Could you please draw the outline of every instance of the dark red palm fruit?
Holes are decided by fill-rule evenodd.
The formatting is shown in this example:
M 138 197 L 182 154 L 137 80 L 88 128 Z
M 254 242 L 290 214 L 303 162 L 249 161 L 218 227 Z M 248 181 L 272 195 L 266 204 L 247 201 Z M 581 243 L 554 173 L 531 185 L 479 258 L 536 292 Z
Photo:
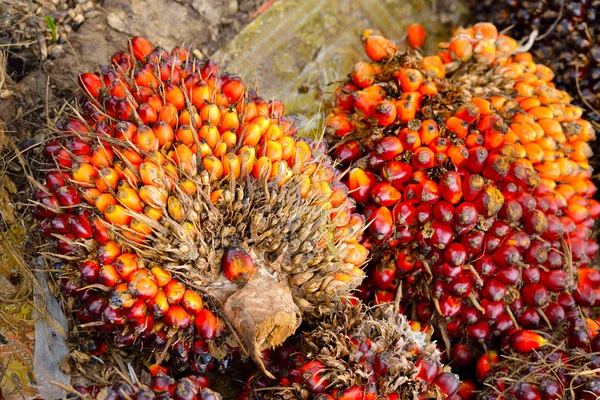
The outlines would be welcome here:
M 93 232 L 92 227 L 87 216 L 83 215 L 72 215 L 69 219 L 69 224 L 70 230 L 74 235 L 75 237 L 83 239 L 89 239 L 93 236 Z
M 546 262 L 548 258 L 548 252 L 547 248 L 546 243 L 538 240 L 533 240 L 523 254 L 523 258 L 526 263 L 530 265 L 542 264 Z
M 465 168 L 469 173 L 476 174 L 482 172 L 486 164 L 488 157 L 488 150 L 481 146 L 480 146 L 469 149 L 469 156 Z
M 455 213 L 455 207 L 448 202 L 444 200 L 440 200 L 435 203 L 433 207 L 433 217 L 436 221 L 444 223 L 451 223 L 454 221 Z
M 373 298 L 373 303 L 376 305 L 382 304 L 389 303 L 394 301 L 396 295 L 395 291 L 389 290 L 376 290 L 374 295 Z
M 526 305 L 530 307 L 543 307 L 547 305 L 549 301 L 549 295 L 547 289 L 542 284 L 538 283 L 531 283 L 524 285 L 521 289 L 521 295 Z
M 450 282 L 446 284 L 446 288 L 451 295 L 461 298 L 465 298 L 469 296 L 472 292 L 473 285 L 468 277 L 464 273 L 460 273 L 459 275 Z
M 450 372 L 443 372 L 438 374 L 434 381 L 434 385 L 438 387 L 445 396 L 450 397 L 457 393 L 460 386 L 460 381 L 459 376 Z
M 80 276 L 85 282 L 89 284 L 94 283 L 98 281 L 101 267 L 98 263 L 92 260 L 88 260 L 83 262 L 79 265 Z
M 457 317 L 460 313 L 463 307 L 462 302 L 451 296 L 446 297 L 439 300 L 439 308 L 443 316 L 447 318 L 453 318 Z
M 434 221 L 431 226 L 433 233 L 430 239 L 433 246 L 439 249 L 445 249 L 454 239 L 454 234 L 450 225 L 441 223 Z
M 505 203 L 498 214 L 499 218 L 510 223 L 515 223 L 519 222 L 522 216 L 523 212 L 522 208 L 520 204 L 517 200 L 513 199 L 508 199 Z M 506 198 L 503 192 L 503 196 Z
M 565 320 L 566 316 L 564 309 L 558 302 L 550 302 L 546 308 L 544 309 L 544 313 L 546 317 L 552 326 L 558 326 L 561 322 Z
M 433 210 L 431 206 L 427 204 L 421 204 L 416 207 L 414 214 L 414 217 L 415 221 L 419 224 L 424 224 L 432 220 L 433 218 Z
M 435 379 L 438 374 L 440 367 L 438 361 L 432 358 L 425 356 L 421 356 L 423 357 L 419 357 L 415 363 L 415 367 L 420 369 L 418 375 L 417 373 L 417 378 L 422 379 L 428 383 L 432 383 Z
M 311 361 L 303 366 L 300 370 L 303 377 L 304 381 L 308 388 L 312 393 L 322 393 L 326 390 L 330 383 L 328 381 L 321 378 L 322 372 L 325 368 L 324 364 L 318 361 Z
M 466 330 L 467 335 L 470 339 L 478 341 L 484 341 L 490 339 L 490 328 L 487 322 L 481 321 L 473 324 L 467 325 Z
M 540 279 L 541 273 L 541 272 L 540 268 L 534 266 L 530 266 L 522 269 L 522 277 L 523 283 L 527 284 L 538 283 Z
M 523 382 L 518 384 L 514 391 L 515 397 L 518 400 L 541 400 L 541 395 L 540 390 L 538 385 L 533 383 L 527 382 Z
M 482 317 L 481 311 L 475 307 L 471 306 L 463 305 L 460 318 L 463 323 L 468 324 L 474 324 L 480 321 Z
M 493 278 L 486 279 L 486 281 L 480 293 L 482 297 L 490 301 L 499 301 L 503 299 L 506 294 L 507 289 L 505 285 L 498 280 Z
M 496 319 L 492 326 L 493 334 L 501 338 L 505 337 L 514 331 L 516 327 L 512 317 L 508 314 L 505 313 L 496 318 Z
M 452 347 L 450 359 L 451 359 L 451 365 L 455 365 L 458 367 L 466 367 L 472 364 L 475 359 L 475 355 L 473 354 L 472 350 L 468 345 L 459 343 L 453 343 Z
M 503 268 L 511 267 L 517 265 L 521 260 L 521 255 L 517 249 L 513 246 L 505 243 L 499 246 L 494 253 L 493 256 L 495 262 L 498 267 Z
M 539 384 L 539 389 L 542 400 L 558 400 L 563 398 L 564 391 L 564 387 L 562 383 L 558 380 L 552 377 L 545 377 Z
M 334 155 L 337 160 L 344 165 L 348 165 L 353 162 L 359 159 L 363 155 L 357 140 L 347 142 L 336 147 L 334 151 Z M 389 163 L 382 167 L 385 169 Z
M 403 152 L 403 147 L 401 141 L 397 137 L 391 136 L 380 140 L 375 147 L 374 151 L 377 157 L 385 161 L 390 161 Z
M 467 252 L 462 243 L 453 242 L 444 251 L 444 260 L 449 264 L 456 267 L 464 265 L 467 259 Z
M 518 284 L 521 280 L 521 269 L 516 266 L 511 266 L 509 267 L 505 267 L 498 269 L 495 278 L 500 282 L 505 285 L 514 285 Z
M 447 201 L 452 204 L 458 204 L 462 198 L 462 181 L 460 176 L 457 172 L 449 171 L 444 174 L 440 179 L 439 187 L 441 196 Z
M 224 273 L 228 280 L 235 283 L 243 282 L 247 282 L 255 272 L 255 267 L 252 258 L 243 250 L 239 248 L 230 248 L 224 253 L 221 265 Z
M 416 212 L 415 208 L 412 204 L 404 202 L 398 202 L 392 210 L 392 215 L 394 223 L 398 226 L 403 226 L 407 227 L 411 225 L 415 219 Z
M 371 197 L 374 202 L 378 205 L 388 207 L 392 207 L 400 201 L 402 197 L 401 193 L 389 182 L 382 182 L 377 184 L 372 188 L 371 193 Z
M 517 321 L 521 326 L 522 328 L 529 329 L 536 329 L 540 328 L 541 324 L 541 318 L 539 312 L 534 308 L 527 308 L 517 317 Z
M 219 326 L 217 318 L 210 310 L 206 309 L 202 309 L 196 316 L 195 321 L 196 331 L 202 338 L 207 340 L 211 340 L 217 337 Z
M 396 269 L 395 265 L 390 263 L 378 263 L 375 268 L 373 274 L 373 281 L 377 287 L 381 290 L 386 290 L 391 288 L 395 277 Z
M 469 260 L 475 254 L 477 254 L 481 249 L 483 245 L 484 241 L 484 233 L 480 231 L 471 231 L 464 234 L 456 233 L 460 235 L 460 241 L 463 245 L 468 254 Z
M 483 316 L 486 320 L 491 321 L 495 321 L 503 314 L 505 309 L 505 305 L 502 301 L 492 302 L 486 299 L 482 299 L 480 303 L 484 310 L 483 312 Z

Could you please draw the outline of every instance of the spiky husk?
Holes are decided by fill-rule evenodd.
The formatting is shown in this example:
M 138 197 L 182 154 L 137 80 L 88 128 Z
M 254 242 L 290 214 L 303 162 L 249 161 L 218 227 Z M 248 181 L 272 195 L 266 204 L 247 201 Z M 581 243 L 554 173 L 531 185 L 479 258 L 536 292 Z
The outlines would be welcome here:
M 334 156 L 351 167 L 346 185 L 369 221 L 366 238 L 376 251 L 369 275 L 358 295 L 376 303 L 396 300 L 414 319 L 434 324 L 447 346 L 452 338 L 495 346 L 501 338 L 517 328 L 548 329 L 582 311 L 588 314 L 600 302 L 597 270 L 592 265 L 599 248 L 591 233 L 600 211 L 598 202 L 591 198 L 597 189 L 590 180 L 592 170 L 587 162 L 591 152 L 588 142 L 596 136 L 590 122 L 581 119 L 582 109 L 570 104 L 570 95 L 553 87 L 553 74 L 547 66 L 534 63 L 530 54 L 520 50 L 515 40 L 499 33 L 493 25 L 483 23 L 457 31 L 450 42 L 440 44 L 438 55 L 425 57 L 410 51 L 402 54 L 387 38 L 369 36 L 362 39 L 368 56 L 374 61 L 357 63 L 346 81 L 335 91 L 335 107 L 328 120 L 328 133 Z
M 431 329 L 419 330 L 420 325 L 409 322 L 404 315 L 398 314 L 389 304 L 369 311 L 362 303 L 354 305 L 349 303 L 343 304 L 333 313 L 323 317 L 316 329 L 301 334 L 297 339 L 270 353 L 266 358 L 276 379 L 272 380 L 256 376 L 249 380 L 249 391 L 245 396 L 264 399 L 329 399 L 333 398 L 354 399 L 395 399 L 444 398 L 455 393 L 459 383 L 458 378 L 449 372 L 450 368 L 442 365 L 439 352 L 431 339 Z M 447 389 L 445 378 L 452 382 L 452 393 L 443 392 Z
M 354 206 L 329 159 L 309 141 L 295 138 L 297 127 L 294 117 L 283 116 L 283 105 L 277 101 L 267 102 L 245 87 L 237 75 L 221 75 L 214 61 L 201 62 L 179 47 L 169 53 L 138 36 L 130 42 L 130 52 L 115 53 L 111 65 L 80 75 L 79 82 L 87 97 L 82 106 L 73 106 L 68 117 L 57 125 L 44 153 L 51 165 L 34 196 L 41 231 L 57 239 L 57 253 L 48 255 L 61 260 L 54 266 L 62 282 L 66 311 L 76 316 L 77 332 L 153 353 L 159 362 L 170 353 L 164 347 L 184 340 L 190 347 L 196 339 L 208 340 L 215 356 L 223 357 L 238 345 L 260 364 L 259 351 L 282 343 L 312 313 L 326 312 L 343 295 L 360 283 L 363 273 L 360 267 L 368 253 L 357 241 L 363 229 L 363 217 L 352 213 Z

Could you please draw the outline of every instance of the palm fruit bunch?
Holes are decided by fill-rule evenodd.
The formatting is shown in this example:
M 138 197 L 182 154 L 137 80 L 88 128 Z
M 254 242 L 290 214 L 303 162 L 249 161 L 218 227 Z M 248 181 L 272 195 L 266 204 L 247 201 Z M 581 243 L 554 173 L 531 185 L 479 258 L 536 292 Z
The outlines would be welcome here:
M 600 214 L 600 204 L 591 198 L 596 191 L 588 161 L 595 132 L 591 124 L 582 118 L 582 109 L 571 104 L 569 95 L 554 87 L 552 70 L 534 62 L 530 53 L 520 52 L 516 40 L 499 34 L 494 24 L 482 23 L 457 31 L 449 43 L 442 43 L 437 55 L 425 56 L 411 50 L 400 52 L 394 43 L 378 35 L 367 35 L 362 39 L 369 61 L 356 63 L 350 75 L 334 92 L 334 108 L 327 120 L 327 135 L 332 155 L 350 169 L 344 181 L 368 223 L 362 243 L 373 252 L 367 278 L 356 295 L 374 303 L 396 301 L 412 319 L 435 326 L 449 353 L 452 341 L 458 354 L 466 353 L 467 365 L 478 342 L 489 347 L 516 329 L 542 329 L 591 310 L 600 303 L 600 274 L 592 266 L 599 247 L 592 237 L 593 222 Z
M 87 400 L 222 400 L 223 396 L 209 388 L 208 382 L 203 376 L 190 376 L 175 380 L 159 367 L 152 371 L 153 375 L 149 384 L 143 384 L 136 375 L 131 378 L 121 374 L 113 374 L 109 384 L 99 385 L 76 385 L 70 390 L 72 397 Z
M 376 399 L 455 399 L 460 386 L 460 379 L 440 362 L 440 353 L 431 341 L 432 327 L 422 327 L 417 323 L 411 323 L 391 305 L 383 305 L 369 311 L 362 303 L 345 302 L 334 312 L 325 316 L 314 330 L 302 333 L 279 348 L 267 352 L 264 359 L 275 378 L 270 378 L 258 371 L 247 380 L 248 390 L 240 395 L 239 399 L 314 399 L 325 400 L 340 399 L 347 400 Z
M 509 28 L 512 37 L 527 39 L 535 29 L 538 33 L 531 51 L 537 59 L 548 60 L 548 65 L 556 74 L 555 83 L 560 89 L 572 92 L 579 103 L 578 86 L 584 100 L 596 110 L 600 110 L 600 32 L 596 32 L 596 25 L 600 16 L 600 2 L 587 0 L 577 1 L 550 0 L 546 1 L 517 1 L 513 0 L 503 1 L 485 0 L 474 2 L 475 11 L 473 15 L 479 21 L 489 21 L 497 24 L 500 29 Z M 600 115 L 594 112 L 588 112 L 587 117 L 597 122 L 600 120 Z
M 66 312 L 75 318 L 77 331 L 89 344 L 83 348 L 97 356 L 110 344 L 127 346 L 156 355 L 158 363 L 173 353 L 190 350 L 199 339 L 205 343 L 214 357 L 223 358 L 237 348 L 260 363 L 259 351 L 280 344 L 299 327 L 303 316 L 326 311 L 361 282 L 367 251 L 359 242 L 364 223 L 362 216 L 353 213 L 354 205 L 331 162 L 318 145 L 295 137 L 298 128 L 295 117 L 285 116 L 281 101 L 265 101 L 233 74 L 221 74 L 213 60 L 198 61 L 184 48 L 174 48 L 170 53 L 140 37 L 131 39 L 128 51 L 116 52 L 110 63 L 77 78 L 85 96 L 55 128 L 43 151 L 48 168 L 33 197 L 40 230 L 55 239 L 55 270 L 60 279 Z
M 514 399 L 519 400 L 540 399 L 544 400 L 567 399 L 579 399 L 592 400 L 600 397 L 600 376 L 597 371 L 600 366 L 600 338 L 598 320 L 578 318 L 567 323 L 561 324 L 555 332 L 547 334 L 529 330 L 518 330 L 508 337 L 507 350 L 499 361 L 491 367 L 485 376 L 485 385 L 479 393 L 479 399 Z

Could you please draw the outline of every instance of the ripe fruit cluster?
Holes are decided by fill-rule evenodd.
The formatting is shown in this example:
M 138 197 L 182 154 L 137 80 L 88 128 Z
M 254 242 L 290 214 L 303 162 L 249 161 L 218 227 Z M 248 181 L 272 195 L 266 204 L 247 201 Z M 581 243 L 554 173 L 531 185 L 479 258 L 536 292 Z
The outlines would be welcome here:
M 557 75 L 554 81 L 559 89 L 571 91 L 575 96 L 578 85 L 584 99 L 596 109 L 600 109 L 600 49 L 600 33 L 595 28 L 600 16 L 600 4 L 595 1 L 578 0 L 565 2 L 557 1 L 536 2 L 527 0 L 511 1 L 495 1 L 486 0 L 474 2 L 475 10 L 474 17 L 481 21 L 489 21 L 498 25 L 499 29 L 511 28 L 509 32 L 515 38 L 527 38 L 535 29 L 539 32 L 531 51 L 537 59 L 547 60 L 547 64 Z M 587 117 L 598 122 L 600 116 L 596 113 L 590 112 Z M 577 95 L 575 101 L 580 102 Z
M 269 369 L 276 379 L 270 379 L 258 373 L 248 380 L 248 388 L 254 390 L 252 394 L 258 398 L 272 399 L 295 398 L 328 400 L 337 399 L 351 400 L 370 399 L 387 399 L 392 400 L 426 398 L 450 398 L 456 394 L 460 385 L 459 378 L 440 362 L 440 353 L 430 340 L 431 328 L 421 332 L 420 324 L 408 322 L 405 316 L 399 314 L 389 305 L 367 312 L 365 307 L 360 303 L 356 305 L 346 304 L 334 313 L 325 317 L 314 331 L 304 333 L 296 340 L 269 352 L 265 357 Z M 259 390 L 266 387 L 278 387 L 279 391 Z M 240 398 L 246 398 L 252 393 L 248 392 Z
M 59 124 L 43 152 L 51 166 L 34 194 L 35 212 L 41 231 L 56 238 L 58 258 L 65 260 L 56 264 L 68 310 L 75 315 L 79 330 L 96 336 L 88 350 L 97 355 L 107 347 L 105 341 L 152 351 L 183 340 L 189 348 L 198 339 L 213 341 L 220 355 L 239 343 L 258 363 L 259 350 L 282 343 L 299 326 L 302 317 L 316 309 L 323 311 L 361 282 L 367 251 L 358 241 L 364 225 L 330 161 L 310 141 L 294 138 L 298 127 L 294 118 L 285 116 L 283 106 L 278 100 L 266 101 L 251 90 L 234 74 L 221 74 L 213 60 L 200 62 L 182 48 L 174 48 L 170 53 L 140 37 L 131 39 L 129 51 L 116 53 L 109 64 L 78 77 L 87 99 Z M 233 329 L 238 341 L 234 342 L 224 323 Z
M 480 394 L 480 399 L 514 399 L 518 400 L 537 399 L 550 400 L 567 398 L 586 399 L 597 399 L 600 395 L 600 378 L 597 373 L 589 373 L 600 368 L 600 338 L 598 320 L 575 318 L 562 325 L 551 335 L 541 334 L 528 330 L 519 330 L 509 336 L 504 358 L 493 365 L 482 376 L 486 383 Z
M 450 42 L 441 45 L 439 55 L 423 57 L 414 52 L 398 53 L 394 44 L 381 37 L 365 37 L 363 43 L 371 62 L 359 62 L 335 94 L 335 108 L 327 123 L 334 156 L 351 168 L 346 181 L 351 195 L 361 207 L 369 223 L 367 243 L 383 251 L 360 295 L 378 302 L 391 301 L 402 292 L 405 307 L 412 307 L 420 322 L 433 322 L 452 338 L 466 337 L 475 341 L 487 341 L 507 334 L 518 327 L 534 329 L 559 322 L 578 305 L 589 309 L 600 301 L 596 271 L 589 267 L 599 248 L 590 236 L 594 221 L 600 214 L 600 204 L 590 198 L 597 190 L 590 180 L 591 170 L 587 160 L 591 152 L 588 142 L 595 136 L 591 123 L 581 119 L 582 109 L 571 105 L 569 95 L 554 88 L 550 69 L 533 61 L 529 53 L 513 54 L 517 47 L 515 40 L 498 34 L 494 25 L 482 23 L 471 28 L 458 30 Z M 591 281 L 578 278 L 578 274 L 592 277 Z M 445 78 L 446 71 L 453 71 L 452 79 Z
M 150 385 L 146 385 L 140 382 L 136 379 L 134 382 L 120 378 L 113 379 L 110 385 L 104 387 L 94 386 L 84 386 L 78 385 L 73 388 L 79 398 L 87 400 L 132 400 L 222 400 L 223 397 L 218 393 L 208 388 L 208 382 L 202 377 L 192 376 L 180 379 L 176 381 L 168 375 L 159 370 L 153 378 Z

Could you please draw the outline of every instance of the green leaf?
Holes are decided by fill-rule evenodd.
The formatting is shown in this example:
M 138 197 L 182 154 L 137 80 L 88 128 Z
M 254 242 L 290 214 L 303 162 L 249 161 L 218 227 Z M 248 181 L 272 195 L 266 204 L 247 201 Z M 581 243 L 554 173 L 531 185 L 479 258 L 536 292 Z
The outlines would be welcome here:
M 56 26 L 52 18 L 48 15 L 47 14 L 44 18 L 44 19 L 48 26 L 51 32 L 52 40 L 52 44 L 55 44 L 57 40 L 56 35 Z

